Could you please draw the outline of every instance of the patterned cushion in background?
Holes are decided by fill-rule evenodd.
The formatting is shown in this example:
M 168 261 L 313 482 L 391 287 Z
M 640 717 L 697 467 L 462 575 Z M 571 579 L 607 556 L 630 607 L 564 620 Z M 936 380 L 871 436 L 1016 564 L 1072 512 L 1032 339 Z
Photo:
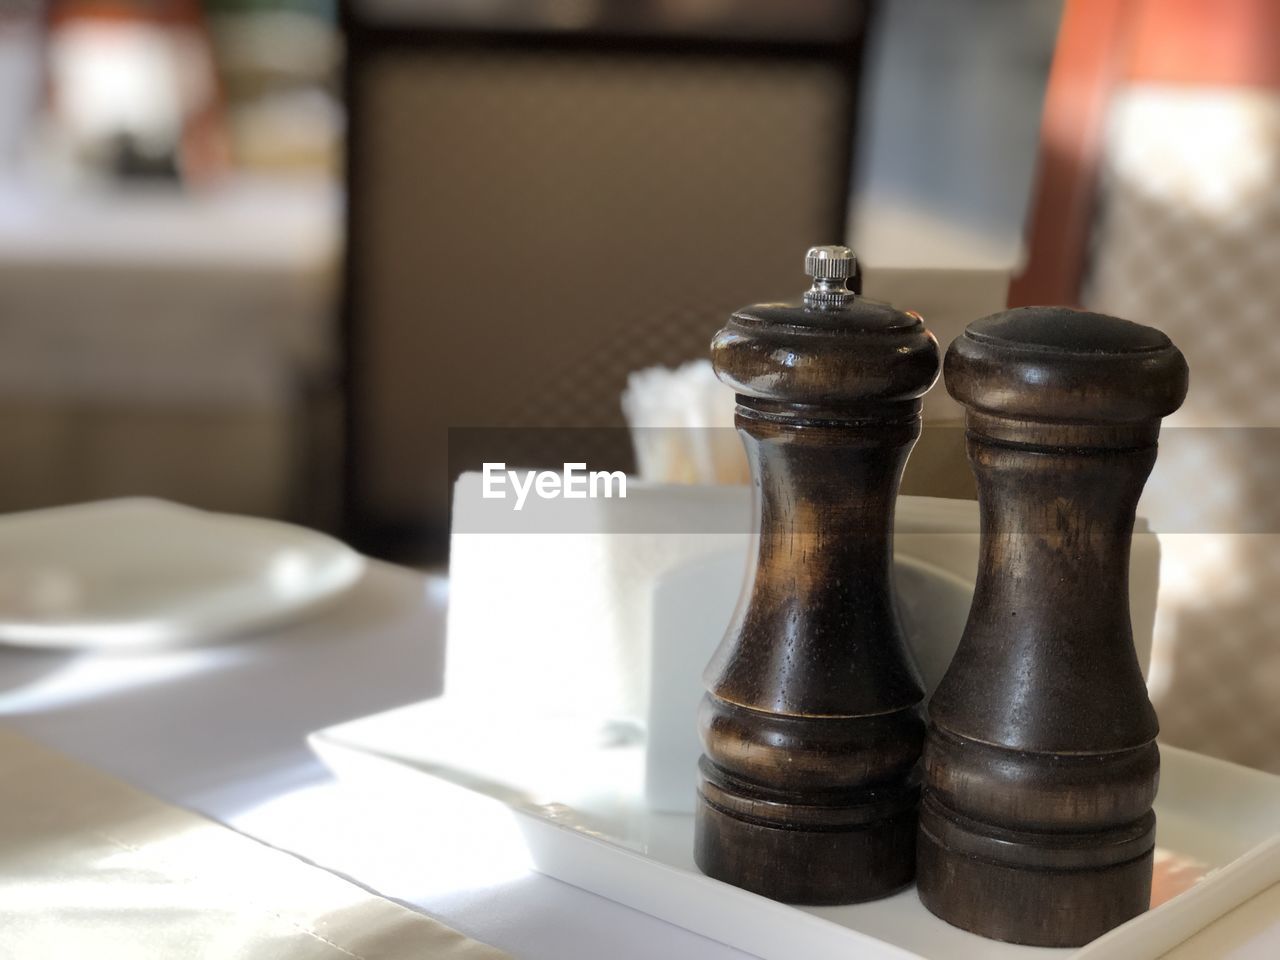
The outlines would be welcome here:
M 1162 740 L 1280 774 L 1280 540 L 1280 261 L 1280 93 L 1181 86 L 1132 86 L 1114 99 L 1105 149 L 1090 273 L 1084 294 L 1085 306 L 1163 328 L 1188 356 L 1192 385 L 1184 408 L 1167 422 L 1161 441 L 1161 456 L 1139 509 L 1162 535 L 1162 582 L 1149 683 L 1162 723 Z

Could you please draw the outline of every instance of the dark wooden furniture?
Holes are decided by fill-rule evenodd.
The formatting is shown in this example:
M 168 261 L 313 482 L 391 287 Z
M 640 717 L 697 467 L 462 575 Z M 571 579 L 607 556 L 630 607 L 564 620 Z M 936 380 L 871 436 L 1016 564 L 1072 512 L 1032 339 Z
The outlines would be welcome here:
M 968 455 L 977 480 L 981 510 L 980 566 L 973 604 L 958 652 L 930 703 L 930 727 L 925 750 L 925 794 L 920 813 L 918 890 L 924 905 L 951 924 L 999 940 L 1054 947 L 1082 945 L 1149 906 L 1155 821 L 1151 808 L 1158 780 L 1157 723 L 1134 652 L 1128 606 L 1129 551 L 1136 503 L 1156 458 L 1160 420 L 1180 406 L 1188 386 L 1185 358 L 1161 331 L 1119 319 L 1055 307 L 1007 311 L 973 323 L 945 355 L 945 386 L 966 408 Z
M 657 364 L 675 365 L 701 356 L 722 318 L 743 299 L 764 298 L 788 280 L 787 255 L 817 235 L 840 235 L 846 226 L 867 3 L 823 0 L 798 6 L 741 0 L 709 5 L 640 2 L 566 5 L 552 0 L 412 4 L 351 0 L 343 5 L 347 47 L 345 90 L 349 114 L 346 173 L 348 206 L 343 312 L 346 383 L 345 534 L 371 553 L 411 558 L 444 544 L 449 529 L 449 493 L 456 474 L 491 459 L 531 468 L 584 460 L 594 469 L 631 469 L 631 445 L 618 403 L 629 371 Z M 733 257 L 709 257 L 705 251 L 730 249 Z
M 700 767 L 695 853 L 698 866 L 709 875 L 782 901 L 812 904 L 848 903 L 883 896 L 909 883 L 914 871 L 914 837 L 919 788 L 918 761 L 924 732 L 922 687 L 896 620 L 890 578 L 893 506 L 903 468 L 920 430 L 921 397 L 935 381 L 939 366 L 938 344 L 919 316 L 855 296 L 845 285 L 854 263 L 846 247 L 814 248 L 805 261 L 815 285 L 802 302 L 761 304 L 737 311 L 711 344 L 717 374 L 738 391 L 737 425 L 751 462 L 760 537 L 758 554 L 736 618 L 706 672 L 708 690 L 698 718 L 705 751 Z

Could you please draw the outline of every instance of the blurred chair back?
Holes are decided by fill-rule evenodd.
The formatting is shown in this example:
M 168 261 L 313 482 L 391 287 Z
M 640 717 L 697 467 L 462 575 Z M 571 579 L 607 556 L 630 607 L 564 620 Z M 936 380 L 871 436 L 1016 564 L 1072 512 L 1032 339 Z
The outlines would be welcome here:
M 631 466 L 618 400 L 629 370 L 705 356 L 710 337 L 733 307 L 799 292 L 801 252 L 810 244 L 839 241 L 845 233 L 863 12 L 858 4 L 817 2 L 801 6 L 730 3 L 715 22 L 661 21 L 660 9 L 628 4 L 628 17 L 567 29 L 545 23 L 495 24 L 409 21 L 386 13 L 392 3 L 351 10 L 349 28 L 349 203 L 346 322 L 349 355 L 347 517 L 349 532 L 368 550 L 391 553 L 444 542 L 451 479 L 483 458 L 466 428 L 503 427 L 508 466 L 544 466 L 582 459 L 596 470 Z

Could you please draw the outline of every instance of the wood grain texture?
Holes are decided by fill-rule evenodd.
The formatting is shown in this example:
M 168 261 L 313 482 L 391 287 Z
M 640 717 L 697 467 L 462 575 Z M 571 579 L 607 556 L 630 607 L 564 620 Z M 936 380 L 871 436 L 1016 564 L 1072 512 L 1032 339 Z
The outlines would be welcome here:
M 717 374 L 738 391 L 737 425 L 751 463 L 760 542 L 738 612 L 705 674 L 709 689 L 698 718 L 705 751 L 700 767 L 695 858 L 706 874 L 785 902 L 813 904 L 848 903 L 886 895 L 907 885 L 913 876 L 919 757 L 924 734 L 923 690 L 896 619 L 890 577 L 893 507 L 904 464 L 920 430 L 920 398 L 938 377 L 938 345 L 919 317 L 860 297 L 839 308 L 771 303 L 739 310 L 711 344 Z
M 967 452 L 978 483 L 981 519 L 979 572 L 967 627 L 956 655 L 930 703 L 919 839 L 919 894 L 928 909 L 957 926 L 996 939 L 1041 946 L 1080 946 L 1148 908 L 1155 823 L 1151 809 L 1158 781 L 1157 723 L 1134 652 L 1128 602 L 1129 550 L 1137 500 L 1155 460 L 1160 419 L 1180 406 L 1188 385 L 1184 357 L 1160 331 L 1110 317 L 1056 308 L 1023 308 L 977 321 L 947 350 L 946 387 L 967 409 Z

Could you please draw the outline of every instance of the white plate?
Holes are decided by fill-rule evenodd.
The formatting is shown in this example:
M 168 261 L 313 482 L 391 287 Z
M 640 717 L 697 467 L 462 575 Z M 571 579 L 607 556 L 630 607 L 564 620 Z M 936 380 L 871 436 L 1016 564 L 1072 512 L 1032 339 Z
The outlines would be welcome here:
M 924 909 L 912 888 L 880 901 L 849 906 L 813 908 L 783 905 L 701 875 L 692 861 L 693 817 L 686 813 L 655 812 L 644 802 L 645 743 L 633 727 L 587 729 L 571 716 L 510 723 L 489 703 L 461 703 L 443 699 L 409 706 L 320 731 L 309 739 L 313 748 L 341 778 L 368 789 L 371 804 L 395 795 L 398 804 L 371 812 L 381 817 L 412 809 L 404 831 L 422 831 L 445 809 L 449 831 L 476 830 L 479 849 L 504 829 L 493 813 L 499 805 L 507 811 L 535 869 L 767 960 L 907 960 L 1025 960 L 1055 956 L 1094 960 L 1145 960 L 1159 956 L 1280 879 L 1280 778 L 1164 745 L 1158 802 L 1155 908 L 1079 950 L 1050 950 L 994 942 L 950 926 Z
M 155 499 L 123 499 L 0 516 L 0 642 L 27 646 L 124 649 L 190 644 L 241 633 L 296 617 L 351 587 L 363 573 L 366 560 L 345 545 L 317 532 L 279 522 L 202 511 Z

